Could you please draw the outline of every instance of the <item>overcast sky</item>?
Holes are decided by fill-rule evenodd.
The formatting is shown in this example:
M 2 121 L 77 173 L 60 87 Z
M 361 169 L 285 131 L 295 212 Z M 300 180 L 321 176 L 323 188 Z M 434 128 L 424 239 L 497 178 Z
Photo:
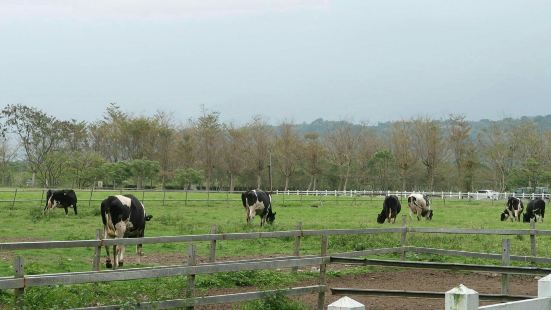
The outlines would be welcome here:
M 182 0 L 160 1 L 138 0 L 0 0 L 0 106 L 19 103 L 36 107 L 59 118 L 91 121 L 100 119 L 110 101 L 118 103 L 124 111 L 140 115 L 151 115 L 158 110 L 172 113 L 176 120 L 182 121 L 199 116 L 203 104 L 208 111 L 219 111 L 224 122 L 247 123 L 255 115 L 263 115 L 272 125 L 284 121 L 309 122 L 317 118 L 374 123 L 420 116 L 443 118 L 451 113 L 465 114 L 470 120 L 551 114 L 551 1 L 471 0 L 452 1 L 444 0 L 338 0 Z

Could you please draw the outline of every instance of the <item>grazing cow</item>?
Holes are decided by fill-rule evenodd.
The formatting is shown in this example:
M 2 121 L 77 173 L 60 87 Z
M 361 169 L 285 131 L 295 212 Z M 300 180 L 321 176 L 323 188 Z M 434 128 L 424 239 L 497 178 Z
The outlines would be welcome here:
M 133 195 L 117 195 L 107 197 L 101 204 L 101 214 L 104 227 L 104 238 L 140 238 L 144 237 L 145 225 L 152 217 L 151 215 L 146 215 L 143 204 Z M 123 266 L 125 247 L 124 245 L 113 245 L 114 262 L 114 266 Z M 112 268 L 110 256 L 109 249 L 106 245 L 107 260 L 106 258 L 106 268 Z M 142 244 L 136 245 L 136 252 L 140 257 L 142 254 Z
M 377 218 L 377 222 L 381 224 L 385 222 L 385 220 L 388 220 L 389 224 L 390 223 L 392 219 L 392 223 L 395 223 L 396 218 L 397 214 L 399 214 L 401 210 L 401 205 L 399 200 L 397 196 L 393 195 L 390 195 L 385 197 L 385 199 L 383 203 L 383 208 L 380 214 L 378 214 Z
M 274 223 L 276 212 L 272 212 L 271 195 L 261 190 L 251 190 L 249 191 L 243 192 L 241 196 L 243 205 L 245 209 L 246 215 L 246 220 L 249 224 L 256 215 L 261 215 L 261 227 L 266 221 L 270 224 Z
M 64 208 L 66 216 L 68 214 L 68 207 L 73 208 L 76 216 L 77 214 L 77 199 L 76 194 L 73 189 L 54 190 L 48 189 L 46 196 L 46 205 L 43 210 L 43 215 L 47 211 L 51 210 L 59 205 Z
M 531 218 L 532 220 L 533 218 L 536 223 L 540 218 L 542 223 L 543 221 L 545 210 L 545 202 L 544 200 L 540 198 L 535 198 L 537 199 L 532 200 L 528 203 L 526 211 L 523 216 L 523 222 L 530 222 Z
M 428 197 L 424 195 L 414 193 L 408 196 L 408 206 L 410 210 L 409 214 L 411 219 L 413 219 L 413 214 L 416 214 L 418 220 L 420 220 L 420 216 L 428 220 L 432 220 L 433 214 L 433 209 L 432 211 L 428 202 Z
M 509 197 L 506 203 L 506 207 L 504 211 L 500 214 L 501 221 L 505 221 L 505 220 L 509 219 L 512 221 L 520 221 L 520 217 L 524 209 L 523 203 L 522 202 L 520 198 L 512 197 L 513 196 Z

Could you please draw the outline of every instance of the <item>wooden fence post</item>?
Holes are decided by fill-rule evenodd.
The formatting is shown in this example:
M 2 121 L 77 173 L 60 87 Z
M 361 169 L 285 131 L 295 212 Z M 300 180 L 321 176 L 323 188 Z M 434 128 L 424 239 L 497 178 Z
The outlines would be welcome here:
M 45 192 L 44 188 L 42 191 L 41 200 L 41 206 L 43 206 L 47 203 L 45 201 L 43 202 Z
M 165 206 L 166 190 L 167 189 L 163 189 L 163 197 L 162 206 Z
M 210 251 L 209 258 L 209 262 L 215 262 L 216 258 L 216 248 L 217 240 L 211 240 L 210 245 Z M 213 234 L 217 234 L 217 225 L 212 225 L 210 233 Z
M 531 231 L 530 234 L 531 252 L 531 256 L 533 257 L 537 256 L 536 239 L 536 224 L 533 218 L 530 221 L 530 227 Z M 531 262 L 533 266 L 535 263 L 534 259 L 533 258 Z
M 510 240 L 508 239 L 503 239 L 502 242 L 502 246 L 503 250 L 502 255 L 502 265 L 505 266 L 509 266 L 511 261 L 510 258 Z M 502 274 L 501 279 L 501 294 L 508 295 L 509 293 L 509 286 L 510 274 Z
M 187 206 L 188 195 L 188 191 L 186 189 L 185 193 L 185 197 L 184 206 Z
M 89 204 L 88 206 L 91 207 L 92 196 L 94 191 L 94 187 L 92 187 L 90 191 Z
M 194 294 L 195 282 L 195 275 L 188 275 L 187 278 L 187 284 L 185 296 L 187 298 L 192 298 Z M 195 244 L 190 244 L 189 248 L 188 249 L 188 265 L 191 266 L 195 266 L 196 264 L 196 248 Z M 186 309 L 189 310 L 193 310 L 195 306 L 187 306 Z
M 320 285 L 324 286 L 320 290 L 318 294 L 318 304 L 317 309 L 319 310 L 323 310 L 324 308 L 325 301 L 326 281 L 326 265 L 327 264 L 323 263 L 321 264 L 320 265 L 320 272 L 319 285 Z M 323 257 L 327 256 L 328 248 L 328 238 L 325 234 L 321 236 L 321 257 Z
M 100 229 L 97 229 L 96 232 L 96 239 L 98 242 L 98 246 L 95 247 L 95 249 L 93 261 L 93 266 L 92 270 L 95 271 L 99 271 L 100 269 L 101 248 L 101 240 L 100 238 L 101 234 Z
M 24 278 L 24 262 L 22 257 L 18 256 L 16 256 L 14 264 L 15 278 Z M 17 309 L 24 309 L 24 296 L 25 288 L 19 288 L 14 290 L 15 292 L 15 304 Z
M 14 208 L 15 204 L 18 190 L 16 187 L 14 194 L 14 196 L 12 204 L 12 211 Z
M 407 227 L 407 215 L 402 215 L 402 229 L 400 245 L 401 247 L 401 259 L 402 261 L 405 260 L 406 252 L 405 245 L 406 247 Z
M 296 228 L 296 229 L 300 231 L 300 234 L 295 237 L 294 250 L 293 255 L 298 257 L 299 255 L 300 257 L 300 251 L 302 232 L 302 222 L 298 222 Z M 299 271 L 298 270 L 298 267 L 292 267 L 292 271 L 295 272 Z

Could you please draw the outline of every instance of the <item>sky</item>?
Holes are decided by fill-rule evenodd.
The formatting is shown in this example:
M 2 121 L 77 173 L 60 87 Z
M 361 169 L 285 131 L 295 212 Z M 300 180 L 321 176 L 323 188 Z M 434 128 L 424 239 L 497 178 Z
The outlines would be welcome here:
M 551 1 L 535 0 L 417 0 L 167 0 L 163 1 L 135 0 L 0 0 L 0 108 L 9 104 L 22 104 L 35 107 L 59 118 L 93 121 L 101 119 L 109 103 L 116 102 L 124 111 L 134 115 L 152 115 L 157 111 L 169 112 L 177 122 L 199 117 L 203 111 L 219 112 L 222 122 L 245 124 L 258 114 L 272 124 L 288 121 L 300 123 L 318 119 L 375 123 L 424 116 L 438 119 L 461 113 L 471 120 L 551 114 Z

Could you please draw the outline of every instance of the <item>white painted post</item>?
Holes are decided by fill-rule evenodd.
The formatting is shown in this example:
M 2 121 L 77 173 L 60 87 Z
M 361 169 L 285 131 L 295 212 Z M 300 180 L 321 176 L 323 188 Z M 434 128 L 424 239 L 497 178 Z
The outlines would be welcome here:
M 328 306 L 327 310 L 365 310 L 365 306 L 362 304 L 353 299 L 348 297 L 349 296 L 344 296 L 336 301 L 328 305 Z
M 538 282 L 538 296 L 539 298 L 546 297 L 551 297 L 551 274 L 539 279 Z
M 479 305 L 479 297 L 478 293 L 474 290 L 468 288 L 462 284 L 450 290 L 445 293 L 445 310 L 471 310 L 478 309 Z

